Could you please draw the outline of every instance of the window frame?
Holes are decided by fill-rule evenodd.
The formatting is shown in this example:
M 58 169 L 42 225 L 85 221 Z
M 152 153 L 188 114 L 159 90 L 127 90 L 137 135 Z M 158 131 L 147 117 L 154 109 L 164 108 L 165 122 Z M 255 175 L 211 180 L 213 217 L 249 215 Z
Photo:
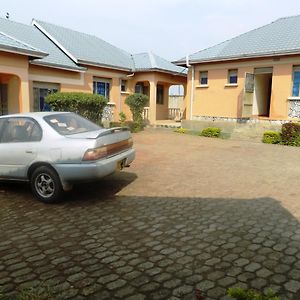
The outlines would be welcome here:
M 107 78 L 103 78 L 95 77 L 93 79 L 93 94 L 101 95 L 105 97 L 106 99 L 110 100 L 110 96 L 112 85 L 112 79 Z M 105 90 L 104 95 L 100 93 L 98 93 L 97 86 L 98 83 L 100 83 L 104 84 L 104 88 Z
M 122 92 L 126 93 L 127 91 L 127 85 L 128 81 L 124 79 L 121 79 L 120 88 L 121 92 Z
M 300 66 L 295 66 L 293 67 L 292 82 L 292 92 L 291 90 L 292 97 L 300 97 Z M 295 74 L 297 73 L 299 74 L 298 85 L 298 95 L 295 95 L 294 93 L 295 89 L 297 90 L 296 86 L 295 85 Z
M 208 84 L 208 71 L 200 71 L 199 74 L 199 82 L 200 86 L 207 86 Z M 205 75 L 207 76 L 202 76 Z M 203 81 L 204 79 L 204 83 Z
M 4 120 L 4 124 L 0 127 L 0 144 L 17 143 L 36 143 L 41 141 L 43 137 L 43 130 L 39 123 L 33 118 L 24 116 L 19 116 L 21 117 L 16 116 L 18 117 L 9 117 L 1 118 L 0 121 L 1 123 L 1 120 Z M 2 140 L 3 138 L 3 134 L 5 131 L 8 125 L 10 120 L 24 120 L 24 124 L 29 121 L 33 122 L 35 127 L 36 125 L 39 131 L 40 131 L 40 135 L 38 140 L 34 140 L 16 141 L 7 141 L 3 142 Z
M 231 85 L 235 85 L 238 84 L 238 69 L 228 69 L 227 84 Z M 231 82 L 232 77 L 233 78 L 235 79 L 234 82 Z M 231 74 L 234 73 L 234 76 Z

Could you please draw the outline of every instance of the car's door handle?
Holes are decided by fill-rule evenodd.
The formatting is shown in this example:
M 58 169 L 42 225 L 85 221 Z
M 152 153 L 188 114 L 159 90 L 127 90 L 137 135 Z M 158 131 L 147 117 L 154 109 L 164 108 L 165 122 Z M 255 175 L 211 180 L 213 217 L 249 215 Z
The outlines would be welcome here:
M 31 150 L 26 150 L 25 153 L 32 154 L 35 152 Z

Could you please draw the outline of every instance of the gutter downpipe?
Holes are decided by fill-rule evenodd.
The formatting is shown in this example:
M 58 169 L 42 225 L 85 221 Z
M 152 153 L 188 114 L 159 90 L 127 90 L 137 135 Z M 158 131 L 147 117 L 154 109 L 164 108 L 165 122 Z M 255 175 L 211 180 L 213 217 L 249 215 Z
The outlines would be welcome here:
M 189 69 L 191 66 L 192 70 L 192 80 L 191 87 L 190 104 L 190 120 L 192 120 L 193 114 L 193 110 L 194 94 L 194 79 L 195 77 L 194 66 L 189 63 L 189 57 L 187 54 L 186 59 L 186 65 Z

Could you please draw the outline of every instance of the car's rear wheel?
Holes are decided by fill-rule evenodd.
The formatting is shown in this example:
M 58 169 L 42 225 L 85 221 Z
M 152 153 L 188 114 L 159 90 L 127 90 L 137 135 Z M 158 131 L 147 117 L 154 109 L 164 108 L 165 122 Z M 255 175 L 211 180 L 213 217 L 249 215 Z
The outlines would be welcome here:
M 47 203 L 52 203 L 58 201 L 62 195 L 63 191 L 61 183 L 59 177 L 55 171 L 49 167 L 45 166 L 42 166 L 35 169 L 32 174 L 31 179 L 31 188 L 34 195 L 36 197 L 41 201 Z

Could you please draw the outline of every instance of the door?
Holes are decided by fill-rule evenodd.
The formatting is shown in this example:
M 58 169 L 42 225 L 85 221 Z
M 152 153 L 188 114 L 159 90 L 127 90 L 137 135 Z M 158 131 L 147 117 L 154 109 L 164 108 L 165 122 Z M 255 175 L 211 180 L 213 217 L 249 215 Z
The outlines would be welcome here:
M 26 176 L 28 168 L 35 159 L 37 154 L 39 143 L 42 137 L 42 130 L 35 120 L 30 118 L 18 117 L 10 117 L 0 119 L 0 178 L 8 178 L 26 179 Z
M 273 69 L 271 68 L 256 68 L 254 73 L 255 75 L 255 81 L 254 79 L 255 84 L 253 106 L 253 115 L 257 116 L 268 117 L 269 117 L 270 111 L 271 98 L 272 90 L 272 77 Z

